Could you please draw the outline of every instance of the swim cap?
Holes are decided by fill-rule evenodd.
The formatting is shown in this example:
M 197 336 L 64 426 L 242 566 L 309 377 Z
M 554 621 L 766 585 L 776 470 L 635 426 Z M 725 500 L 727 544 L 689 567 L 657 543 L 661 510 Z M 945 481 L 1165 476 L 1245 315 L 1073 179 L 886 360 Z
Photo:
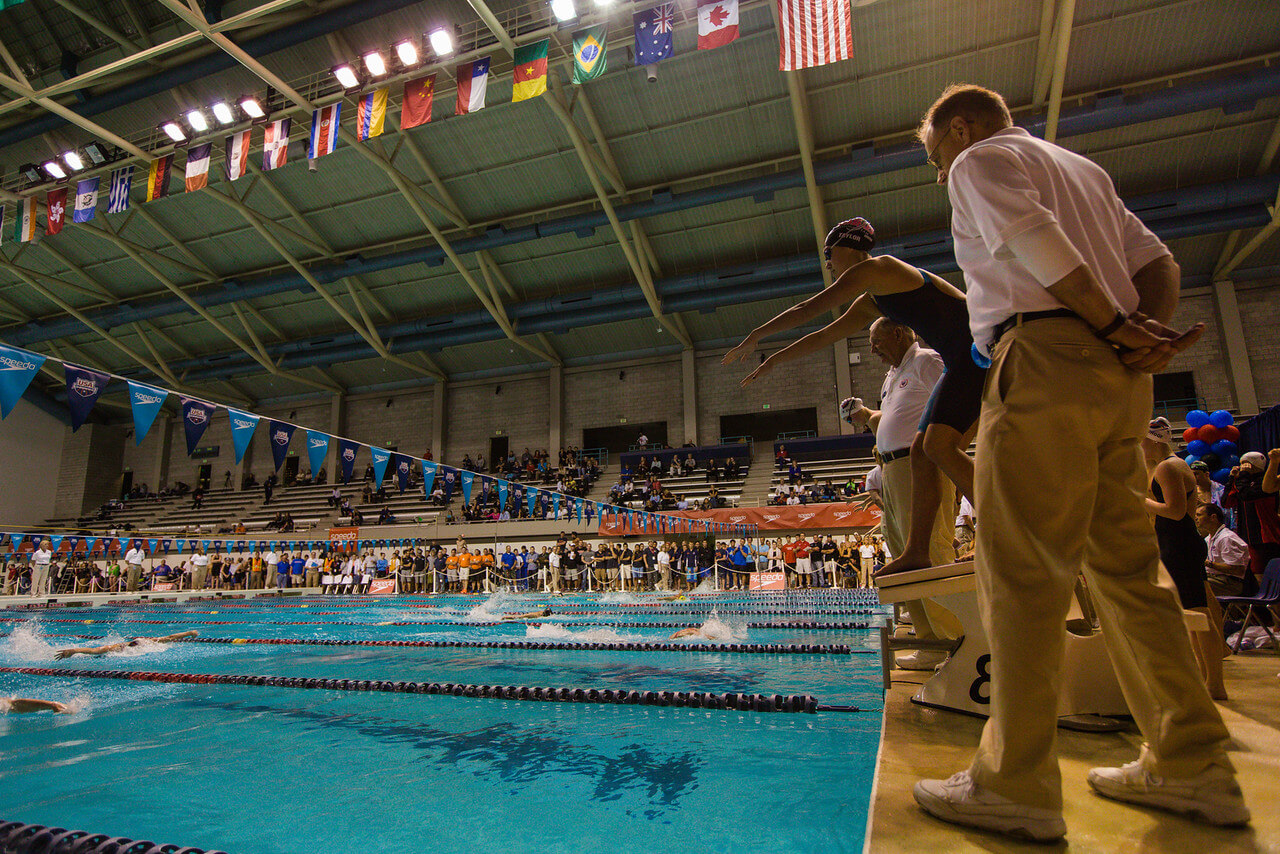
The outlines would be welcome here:
M 875 240 L 874 235 L 874 229 L 868 221 L 860 217 L 839 222 L 827 235 L 824 246 L 824 257 L 829 258 L 831 248 L 835 246 L 842 246 L 868 252 L 873 248 Z
M 1172 428 L 1170 423 L 1167 418 L 1161 416 L 1150 421 L 1148 426 L 1147 437 L 1153 441 L 1166 444 L 1172 444 Z

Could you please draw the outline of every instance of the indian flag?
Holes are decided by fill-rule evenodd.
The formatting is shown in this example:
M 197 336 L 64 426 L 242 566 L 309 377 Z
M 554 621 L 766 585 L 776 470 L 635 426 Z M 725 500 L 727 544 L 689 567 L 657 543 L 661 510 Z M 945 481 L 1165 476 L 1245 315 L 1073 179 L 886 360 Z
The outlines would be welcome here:
M 35 238 L 36 212 L 36 198 L 28 197 L 18 202 L 15 212 L 13 239 L 20 242 L 27 242 Z

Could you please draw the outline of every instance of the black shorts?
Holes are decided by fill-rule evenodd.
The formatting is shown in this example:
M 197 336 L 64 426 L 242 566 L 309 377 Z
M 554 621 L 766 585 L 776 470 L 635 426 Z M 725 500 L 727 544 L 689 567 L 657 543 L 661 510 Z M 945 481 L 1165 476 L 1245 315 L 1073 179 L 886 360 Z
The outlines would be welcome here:
M 948 363 L 942 376 L 936 384 L 926 407 L 919 429 L 922 433 L 932 424 L 941 424 L 955 429 L 958 433 L 965 434 L 977 421 L 980 413 L 986 373 L 986 369 L 980 367 L 969 358 L 953 364 Z

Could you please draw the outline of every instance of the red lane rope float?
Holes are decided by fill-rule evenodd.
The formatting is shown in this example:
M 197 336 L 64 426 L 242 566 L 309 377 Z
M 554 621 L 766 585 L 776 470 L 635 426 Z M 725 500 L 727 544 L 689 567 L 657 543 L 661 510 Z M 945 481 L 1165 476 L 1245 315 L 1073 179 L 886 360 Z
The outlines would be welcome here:
M 685 707 L 762 712 L 814 713 L 819 711 L 859 712 L 859 707 L 821 704 L 811 695 L 771 695 L 730 692 L 725 693 L 553 687 L 480 685 L 452 683 L 336 679 L 323 678 L 171 673 L 140 671 L 122 671 L 0 667 L 0 672 L 39 676 L 109 679 L 186 684 L 210 684 L 439 695 L 474 698 L 517 700 L 521 701 Z
M 254 622 L 241 620 L 219 621 L 179 619 L 171 620 L 113 620 L 43 619 L 47 623 L 170 625 L 243 625 L 247 624 L 269 626 L 354 626 L 371 627 L 373 623 L 352 621 L 266 621 Z M 854 630 L 871 628 L 870 623 L 773 622 L 748 622 L 746 628 L 755 629 Z M 560 624 L 565 628 L 590 627 L 625 628 L 688 628 L 699 627 L 702 623 L 678 622 L 651 622 L 647 623 L 584 621 Z M 446 626 L 459 628 L 472 627 L 491 627 L 503 625 L 542 625 L 542 622 L 502 621 L 468 622 L 444 621 L 396 621 L 378 623 L 377 626 Z M 0 617 L 0 621 L 17 622 L 27 621 Z

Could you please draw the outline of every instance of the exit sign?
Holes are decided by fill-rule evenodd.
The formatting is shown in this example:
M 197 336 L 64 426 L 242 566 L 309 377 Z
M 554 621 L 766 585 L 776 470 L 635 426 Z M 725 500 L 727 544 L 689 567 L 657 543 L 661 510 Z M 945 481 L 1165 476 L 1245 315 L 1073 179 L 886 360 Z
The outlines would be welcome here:
M 763 411 L 764 410 L 769 410 L 770 408 L 770 404 L 766 403 L 762 406 Z
M 627 423 L 628 418 L 623 417 L 619 417 L 619 422 L 624 424 Z

